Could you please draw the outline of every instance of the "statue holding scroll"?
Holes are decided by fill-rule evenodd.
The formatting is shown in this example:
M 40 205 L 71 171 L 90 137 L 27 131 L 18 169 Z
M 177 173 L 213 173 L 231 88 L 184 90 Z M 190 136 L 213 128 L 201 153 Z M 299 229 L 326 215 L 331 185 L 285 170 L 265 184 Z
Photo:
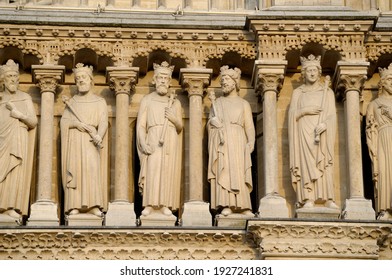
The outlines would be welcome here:
M 180 196 L 182 144 L 182 131 L 183 127 L 182 118 L 182 108 L 180 103 L 175 97 L 173 93 L 169 94 L 169 89 L 173 68 L 165 61 L 160 65 L 154 63 L 154 70 L 153 83 L 155 86 L 155 91 L 145 96 L 141 102 L 137 120 L 137 148 L 141 164 L 141 168 L 138 182 L 140 191 L 143 197 L 143 208 L 142 215 L 147 216 L 157 211 L 161 214 L 168 216 L 172 216 L 172 211 L 177 210 L 180 204 Z
M 37 124 L 37 118 L 31 97 L 26 93 L 19 90 L 19 66 L 12 60 L 8 60 L 6 64 L 0 67 L 0 82 L 4 84 L 4 89 L 0 93 L 0 214 L 20 223 L 23 215 L 27 215 L 29 208 L 29 201 L 34 151 L 35 133 L 35 128 Z
M 80 62 L 74 69 L 75 80 L 78 92 L 71 99 L 62 98 L 66 105 L 65 110 L 61 119 L 61 142 L 62 164 L 62 179 L 64 191 L 64 210 L 67 215 L 74 215 L 88 213 L 101 217 L 106 210 L 108 199 L 108 155 L 107 151 L 108 145 L 107 141 L 108 117 L 107 105 L 105 100 L 94 93 L 93 88 L 93 71 L 92 67 L 83 66 Z
M 369 104 L 366 116 L 366 129 L 367 143 L 372 163 L 373 177 L 375 192 L 375 207 L 378 214 L 377 219 L 388 220 L 392 220 L 392 63 L 386 69 L 379 68 L 380 77 L 379 88 L 379 96 Z
M 305 209 L 320 206 L 338 210 L 339 208 L 335 203 L 333 170 L 334 156 L 334 148 L 336 129 L 336 111 L 334 93 L 329 87 L 329 77 L 326 77 L 324 84 L 320 82 L 321 72 L 320 58 L 310 54 L 309 58 L 301 57 L 302 69 L 302 75 L 305 83 L 293 91 L 289 112 L 289 136 L 290 158 L 290 169 L 293 187 L 297 195 L 297 207 Z
M 207 126 L 209 138 L 208 143 L 209 158 L 208 167 L 208 178 L 211 188 L 211 207 L 216 209 L 224 216 L 229 216 L 233 214 L 241 214 L 246 216 L 253 217 L 250 195 L 253 187 L 252 180 L 251 165 L 251 154 L 254 150 L 255 138 L 255 131 L 250 104 L 245 100 L 239 96 L 241 71 L 237 68 L 231 70 L 227 65 L 221 68 L 221 85 L 224 96 L 215 99 L 214 93 L 210 91 L 210 98 L 212 102 L 212 107 Z

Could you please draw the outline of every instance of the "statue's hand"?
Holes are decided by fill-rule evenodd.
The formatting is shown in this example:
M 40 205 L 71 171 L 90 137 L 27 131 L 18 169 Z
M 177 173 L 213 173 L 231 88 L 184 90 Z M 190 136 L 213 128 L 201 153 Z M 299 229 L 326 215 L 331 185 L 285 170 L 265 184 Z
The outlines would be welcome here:
M 19 111 L 14 104 L 10 101 L 6 103 L 6 107 L 11 113 L 11 117 L 18 119 L 22 119 L 24 116 L 24 114 Z
M 316 135 L 320 135 L 322 133 L 327 129 L 327 125 L 325 123 L 321 123 L 316 126 L 314 131 Z
M 212 117 L 209 122 L 210 122 L 211 126 L 213 126 L 215 128 L 221 128 L 223 127 L 223 123 L 220 121 L 218 117 Z
M 317 106 L 309 106 L 311 107 L 307 107 L 303 109 L 302 110 L 302 115 L 317 115 L 321 113 L 322 112 L 322 108 Z
M 93 145 L 97 146 L 101 145 L 102 141 L 102 139 L 100 135 L 96 134 L 97 135 L 92 136 L 92 140 L 91 141 L 95 144 Z
M 146 155 L 151 155 L 154 151 L 154 149 L 148 144 L 143 143 L 143 144 L 140 145 L 142 152 L 143 153 Z
M 251 154 L 254 150 L 254 143 L 253 142 L 249 142 L 246 144 L 249 151 Z
M 177 122 L 177 119 L 172 109 L 167 107 L 165 109 L 165 118 L 166 118 L 171 122 L 174 124 Z
M 74 121 L 73 124 L 73 126 L 79 130 L 79 131 L 84 132 L 92 133 L 92 130 L 90 126 L 86 124 L 79 121 Z

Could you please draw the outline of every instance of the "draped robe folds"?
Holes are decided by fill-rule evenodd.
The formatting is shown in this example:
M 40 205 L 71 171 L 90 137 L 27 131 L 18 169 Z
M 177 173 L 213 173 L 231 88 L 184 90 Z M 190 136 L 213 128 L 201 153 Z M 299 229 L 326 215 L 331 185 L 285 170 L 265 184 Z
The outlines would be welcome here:
M 392 209 L 392 121 L 392 117 L 383 111 L 382 107 L 384 106 L 392 110 L 392 98 L 385 98 L 381 96 L 370 103 L 367 110 L 366 119 L 366 127 L 367 143 L 369 150 L 373 168 L 373 177 L 375 185 L 375 206 L 377 212 L 379 212 Z
M 106 133 L 108 126 L 108 115 L 106 101 L 102 98 L 94 95 L 88 99 L 82 99 L 77 96 L 75 96 L 68 101 L 80 117 L 84 123 L 94 127 L 103 140 L 101 149 L 94 145 L 91 141 L 91 136 L 86 132 L 82 132 L 77 129 L 72 127 L 72 123 L 78 120 L 68 107 L 66 107 L 61 120 L 62 174 L 62 180 L 64 192 L 64 209 L 66 213 L 73 209 L 89 209 L 93 207 L 98 207 L 104 211 L 107 209 L 108 197 L 108 138 Z
M 333 178 L 333 170 L 334 146 L 336 130 L 336 111 L 334 93 L 330 88 L 324 93 L 324 86 L 320 84 L 316 89 L 310 90 L 304 85 L 294 90 L 289 112 L 289 132 L 290 168 L 293 187 L 296 191 L 298 202 L 303 203 L 307 200 L 312 200 L 316 202 L 324 202 L 328 200 L 335 200 Z M 327 128 L 320 136 L 320 142 L 316 144 L 314 130 L 319 123 L 325 123 Z M 322 107 L 322 113 L 315 115 L 304 115 L 298 118 L 307 107 L 316 107 Z M 323 104 L 323 94 L 327 94 L 324 99 L 325 104 Z
M 35 127 L 31 129 L 23 122 L 15 118 L 11 117 L 11 111 L 6 108 L 6 104 L 8 100 L 12 102 L 20 112 L 24 114 L 31 122 L 36 124 L 37 120 L 32 101 L 30 96 L 26 93 L 19 91 L 9 99 L 4 99 L 0 100 L 0 209 L 6 210 L 9 209 L 15 209 L 21 212 L 22 215 L 27 215 L 28 211 L 31 184 L 35 139 L 36 131 Z
M 141 166 L 138 183 L 140 191 L 143 197 L 143 206 L 164 207 L 169 207 L 172 211 L 178 209 L 180 205 L 181 189 L 181 173 L 182 167 L 181 163 L 182 155 L 182 132 L 178 132 L 173 124 L 169 120 L 165 136 L 163 145 L 159 144 L 165 120 L 165 108 L 168 107 L 169 98 L 163 98 L 155 93 L 151 93 L 142 99 L 138 115 L 137 124 L 137 148 Z M 182 109 L 179 101 L 176 99 L 171 107 L 178 120 L 182 120 Z M 149 156 L 143 153 L 141 147 L 141 142 L 149 145 L 154 150 Z
M 240 97 L 235 97 L 221 97 L 216 100 L 214 108 L 211 110 L 210 117 L 216 117 L 223 123 L 223 127 L 219 129 L 208 123 L 207 125 L 209 137 L 208 146 L 209 153 L 208 172 L 208 178 L 211 188 L 211 208 L 226 207 L 233 207 L 237 209 L 252 209 L 250 197 L 250 193 L 253 189 L 251 167 L 251 153 L 249 146 L 254 145 L 255 139 L 255 131 L 251 109 L 249 103 Z M 223 135 L 224 141 L 223 145 L 220 144 L 220 135 Z

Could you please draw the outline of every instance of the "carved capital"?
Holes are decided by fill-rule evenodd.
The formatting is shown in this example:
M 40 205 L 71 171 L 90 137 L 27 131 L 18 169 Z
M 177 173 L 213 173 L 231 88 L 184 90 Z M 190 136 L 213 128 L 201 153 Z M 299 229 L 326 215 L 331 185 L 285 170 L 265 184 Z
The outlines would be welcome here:
M 40 88 L 41 93 L 48 92 L 56 93 L 57 86 L 64 81 L 65 66 L 61 65 L 33 65 L 32 68 L 33 73 L 32 74 L 33 78 L 33 82 Z
M 367 71 L 369 64 L 368 62 L 356 62 L 358 63 L 339 61 L 336 67 L 335 75 L 334 77 L 335 91 L 338 97 L 345 99 L 348 92 L 354 91 L 359 93 L 360 99 L 362 96 L 362 90 L 365 82 L 367 78 Z
M 180 83 L 184 89 L 184 90 L 188 92 L 188 96 L 190 97 L 194 95 L 197 95 L 202 97 L 206 89 L 210 83 L 212 74 L 212 69 L 198 69 L 200 68 L 190 69 L 186 68 L 180 70 Z
M 276 92 L 276 96 L 279 97 L 280 90 L 283 84 L 284 79 L 284 75 L 287 63 L 288 62 L 284 60 L 278 61 L 260 60 L 255 61 L 255 66 L 253 76 L 255 91 L 257 95 L 262 96 L 268 91 L 272 91 Z
M 106 80 L 109 85 L 109 88 L 114 91 L 116 95 L 119 94 L 126 94 L 130 95 L 133 91 L 138 80 L 139 67 L 107 67 L 106 76 Z

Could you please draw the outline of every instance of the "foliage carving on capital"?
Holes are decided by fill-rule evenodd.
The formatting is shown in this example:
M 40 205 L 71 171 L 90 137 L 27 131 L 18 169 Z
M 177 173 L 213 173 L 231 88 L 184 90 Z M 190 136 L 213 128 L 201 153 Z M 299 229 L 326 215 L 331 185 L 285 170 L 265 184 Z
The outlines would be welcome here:
M 52 92 L 54 95 L 56 92 L 56 90 L 60 80 L 61 80 L 61 77 L 58 75 L 36 75 L 36 77 L 35 77 L 37 81 L 36 86 L 40 88 L 41 93 L 48 92 Z
M 186 91 L 187 91 L 189 96 L 197 95 L 202 96 L 204 95 L 205 90 L 209 84 L 209 79 L 207 78 L 194 78 L 190 77 L 188 78 L 184 78 L 182 84 L 182 85 Z
M 129 95 L 134 91 L 136 83 L 136 79 L 133 77 L 111 77 L 109 80 L 109 88 L 114 91 L 116 95 L 119 94 L 127 94 Z
M 365 82 L 367 78 L 367 76 L 363 74 L 341 74 L 339 78 L 337 86 L 337 91 L 343 93 L 342 96 L 344 100 L 346 97 L 347 92 L 355 91 L 359 93 L 361 99 L 362 95 L 362 90 Z
M 279 97 L 280 91 L 282 87 L 284 79 L 284 75 L 282 74 L 273 74 L 259 73 L 258 76 L 258 81 L 256 87 L 256 91 L 258 95 L 262 95 L 266 92 L 268 91 L 272 91 L 276 92 L 277 98 Z

